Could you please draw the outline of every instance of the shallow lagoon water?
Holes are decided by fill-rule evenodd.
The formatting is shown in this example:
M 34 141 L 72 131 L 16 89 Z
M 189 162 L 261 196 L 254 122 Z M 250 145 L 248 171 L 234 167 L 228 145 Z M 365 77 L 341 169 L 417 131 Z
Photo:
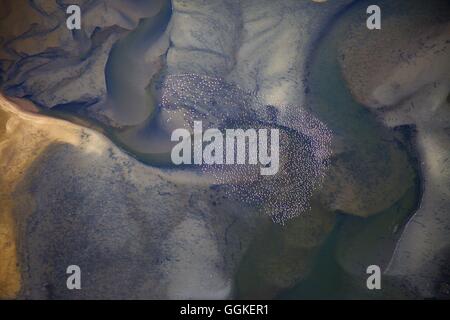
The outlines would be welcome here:
M 304 259 L 311 259 L 311 265 L 305 276 L 289 289 L 284 290 L 267 284 L 254 268 L 257 265 L 266 263 L 266 254 L 270 254 L 271 250 L 270 242 L 281 242 L 281 232 L 289 232 L 289 228 L 275 225 L 268 225 L 265 234 L 273 239 L 258 239 L 254 242 L 242 263 L 236 277 L 237 297 L 246 299 L 276 297 L 280 299 L 335 299 L 406 298 L 409 293 L 400 291 L 390 284 L 390 279 L 384 278 L 381 291 L 369 291 L 366 287 L 367 275 L 361 269 L 351 273 L 341 265 L 347 261 L 367 266 L 375 263 L 382 268 L 387 265 L 403 227 L 419 205 L 421 191 L 417 159 L 412 148 L 413 131 L 409 128 L 400 128 L 394 132 L 381 126 L 374 115 L 354 100 L 345 84 L 338 61 L 338 43 L 345 35 L 345 26 L 351 23 L 364 23 L 363 16 L 359 15 L 364 5 L 360 3 L 349 7 L 346 11 L 336 17 L 325 30 L 310 58 L 309 95 L 308 103 L 311 111 L 345 142 L 349 149 L 357 150 L 352 155 L 362 161 L 382 161 L 383 151 L 391 144 L 406 154 L 413 170 L 408 170 L 407 175 L 410 186 L 402 197 L 390 207 L 370 217 L 366 218 L 351 215 L 338 211 L 328 213 L 335 216 L 334 227 L 321 246 L 314 252 L 304 254 L 291 247 L 292 254 L 297 256 L 300 263 Z M 401 136 L 402 145 L 385 137 Z M 299 217 L 288 223 L 293 225 L 302 223 Z M 286 275 L 277 274 L 277 270 L 273 270 L 272 277 L 282 277 Z M 407 170 L 400 164 L 395 170 Z M 298 241 L 303 241 L 303 235 L 297 234 Z M 313 206 L 312 215 L 317 210 Z M 293 261 L 284 261 L 287 265 Z M 290 275 L 295 279 L 295 273 Z

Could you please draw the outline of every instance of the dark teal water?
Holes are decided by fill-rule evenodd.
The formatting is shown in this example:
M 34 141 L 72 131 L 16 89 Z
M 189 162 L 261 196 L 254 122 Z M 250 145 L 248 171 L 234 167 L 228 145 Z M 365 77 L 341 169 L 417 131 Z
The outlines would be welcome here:
M 340 212 L 328 212 L 335 217 L 334 226 L 324 242 L 310 254 L 298 250 L 283 243 L 273 250 L 269 244 L 270 240 L 258 238 L 250 248 L 239 269 L 236 280 L 238 298 L 318 299 L 365 299 L 404 298 L 406 293 L 397 291 L 386 278 L 381 291 L 369 291 L 366 287 L 367 274 L 357 269 L 350 273 L 345 267 L 357 263 L 364 265 L 376 264 L 383 268 L 388 262 L 403 226 L 419 204 L 421 194 L 417 161 L 411 147 L 412 141 L 404 138 L 405 145 L 394 144 L 399 151 L 407 154 L 408 164 L 400 162 L 393 164 L 390 170 L 407 170 L 405 181 L 397 181 L 396 183 L 409 185 L 404 194 L 390 207 L 368 218 L 357 217 Z M 354 100 L 343 78 L 338 61 L 338 45 L 345 35 L 346 26 L 353 23 L 364 23 L 365 13 L 364 6 L 367 0 L 351 7 L 330 25 L 319 42 L 309 61 L 310 75 L 308 84 L 310 89 L 309 107 L 352 151 L 353 161 L 371 163 L 385 161 L 383 156 L 394 143 L 388 139 L 399 133 L 383 127 L 368 110 Z M 282 278 L 288 276 L 295 280 L 294 264 L 303 264 L 305 260 L 309 260 L 311 266 L 308 271 L 301 269 L 300 279 L 287 290 L 273 285 L 263 277 Z M 279 261 L 277 266 L 257 267 L 271 260 L 263 254 L 272 255 L 277 250 L 284 250 L 297 259 L 288 258 L 288 254 L 279 256 L 285 261 Z M 275 243 L 280 242 L 280 232 L 293 232 L 289 228 L 279 232 L 274 231 L 279 226 L 269 226 L 266 234 Z M 300 242 L 304 240 L 304 234 L 290 234 Z M 409 138 L 409 130 L 405 127 L 401 134 Z M 395 14 L 398 8 L 391 8 L 387 15 Z M 360 178 L 370 185 L 370 179 L 363 176 Z M 293 224 L 303 222 L 293 220 Z

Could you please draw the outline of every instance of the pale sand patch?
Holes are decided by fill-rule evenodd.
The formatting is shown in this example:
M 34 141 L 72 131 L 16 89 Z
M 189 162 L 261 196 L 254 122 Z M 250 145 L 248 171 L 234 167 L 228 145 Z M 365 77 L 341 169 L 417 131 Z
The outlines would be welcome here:
M 169 283 L 167 290 L 167 296 L 171 299 L 226 299 L 230 297 L 232 286 L 232 279 L 225 279 L 217 275 L 221 274 L 222 257 L 219 251 L 213 234 L 210 233 L 206 227 L 204 221 L 192 217 L 188 217 L 181 223 L 177 227 L 169 237 L 167 242 L 170 243 L 168 250 L 171 259 L 179 263 L 166 263 L 164 268 L 168 274 Z
M 10 299 L 16 297 L 21 287 L 20 267 L 18 263 L 18 245 L 16 235 L 17 227 L 13 212 L 14 207 L 11 195 L 18 183 L 22 180 L 27 169 L 32 163 L 52 142 L 63 142 L 77 145 L 81 144 L 81 129 L 71 123 L 34 114 L 30 112 L 37 109 L 30 102 L 19 99 L 9 100 L 0 94 L 0 169 L 2 173 L 0 177 L 0 298 Z M 99 152 L 106 147 L 106 142 L 99 138 L 96 144 L 90 144 L 90 152 Z

